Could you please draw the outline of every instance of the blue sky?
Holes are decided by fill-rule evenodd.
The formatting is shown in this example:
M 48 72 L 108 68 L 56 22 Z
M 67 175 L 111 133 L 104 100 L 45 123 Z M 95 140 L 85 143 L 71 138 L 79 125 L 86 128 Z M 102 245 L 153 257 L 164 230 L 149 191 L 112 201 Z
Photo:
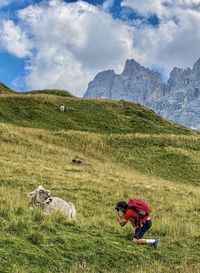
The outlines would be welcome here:
M 114 69 L 117 74 L 122 72 L 126 59 L 133 58 L 142 65 L 162 72 L 163 76 L 166 80 L 174 66 L 186 68 L 191 67 L 200 56 L 199 44 L 200 40 L 200 0 L 94 0 L 80 1 L 46 0 L 39 1 L 31 0 L 0 0 L 0 81 L 18 90 L 26 90 L 42 88 L 60 88 L 69 90 L 76 95 L 81 96 L 87 88 L 87 85 L 100 70 Z

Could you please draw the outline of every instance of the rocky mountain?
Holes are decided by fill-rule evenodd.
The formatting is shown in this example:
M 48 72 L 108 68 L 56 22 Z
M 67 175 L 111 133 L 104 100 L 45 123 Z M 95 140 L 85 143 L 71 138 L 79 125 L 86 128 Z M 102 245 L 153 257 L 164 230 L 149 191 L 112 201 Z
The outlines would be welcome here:
M 112 70 L 105 71 L 98 73 L 94 80 L 90 82 L 87 90 L 84 97 L 116 99 L 116 100 L 121 99 L 137 102 L 143 104 L 147 101 L 153 101 L 164 96 L 166 88 L 165 84 L 162 81 L 160 74 L 142 66 L 134 60 L 127 60 L 124 70 L 120 75 L 117 74 Z
M 167 83 L 164 83 L 159 73 L 151 70 L 142 66 L 134 60 L 127 60 L 122 74 L 117 74 L 112 70 L 104 71 L 97 74 L 93 81 L 90 82 L 84 97 L 97 98 L 105 98 L 119 100 L 127 100 L 142 104 L 154 110 L 158 114 L 188 127 L 192 127 L 200 130 L 200 59 L 195 63 L 192 69 L 173 68 L 170 74 L 170 77 Z

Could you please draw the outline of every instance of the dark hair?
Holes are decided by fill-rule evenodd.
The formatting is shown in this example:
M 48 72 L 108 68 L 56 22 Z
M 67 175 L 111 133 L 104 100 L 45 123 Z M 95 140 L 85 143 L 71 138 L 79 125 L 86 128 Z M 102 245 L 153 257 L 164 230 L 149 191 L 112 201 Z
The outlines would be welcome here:
M 125 211 L 128 207 L 128 205 L 125 201 L 121 201 L 119 202 L 118 202 L 115 208 L 117 211 L 122 210 L 120 209 L 125 209 Z

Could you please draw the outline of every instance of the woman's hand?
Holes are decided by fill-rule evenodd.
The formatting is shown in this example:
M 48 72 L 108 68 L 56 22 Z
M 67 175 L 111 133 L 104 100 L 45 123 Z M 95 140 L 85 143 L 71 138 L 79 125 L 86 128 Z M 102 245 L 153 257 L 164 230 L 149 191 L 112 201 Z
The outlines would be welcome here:
M 121 226 L 124 226 L 127 222 L 127 220 L 122 217 L 121 219 L 120 215 L 118 211 L 116 211 L 116 218 Z

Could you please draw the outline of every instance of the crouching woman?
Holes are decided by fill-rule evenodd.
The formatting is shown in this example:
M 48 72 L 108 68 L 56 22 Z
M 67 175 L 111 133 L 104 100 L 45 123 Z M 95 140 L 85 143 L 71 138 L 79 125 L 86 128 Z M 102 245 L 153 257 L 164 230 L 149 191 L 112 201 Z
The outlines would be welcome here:
M 141 216 L 136 209 L 131 208 L 130 209 L 128 205 L 125 201 L 121 201 L 119 202 L 118 202 L 115 208 L 116 210 L 116 218 L 121 226 L 123 227 L 129 221 L 132 225 L 134 229 L 134 234 L 133 243 L 138 244 L 150 244 L 156 249 L 157 249 L 160 239 L 142 239 L 145 233 L 149 230 L 152 225 L 152 222 L 149 214 L 146 215 L 141 217 Z M 120 213 L 121 211 L 122 215 L 121 217 Z

